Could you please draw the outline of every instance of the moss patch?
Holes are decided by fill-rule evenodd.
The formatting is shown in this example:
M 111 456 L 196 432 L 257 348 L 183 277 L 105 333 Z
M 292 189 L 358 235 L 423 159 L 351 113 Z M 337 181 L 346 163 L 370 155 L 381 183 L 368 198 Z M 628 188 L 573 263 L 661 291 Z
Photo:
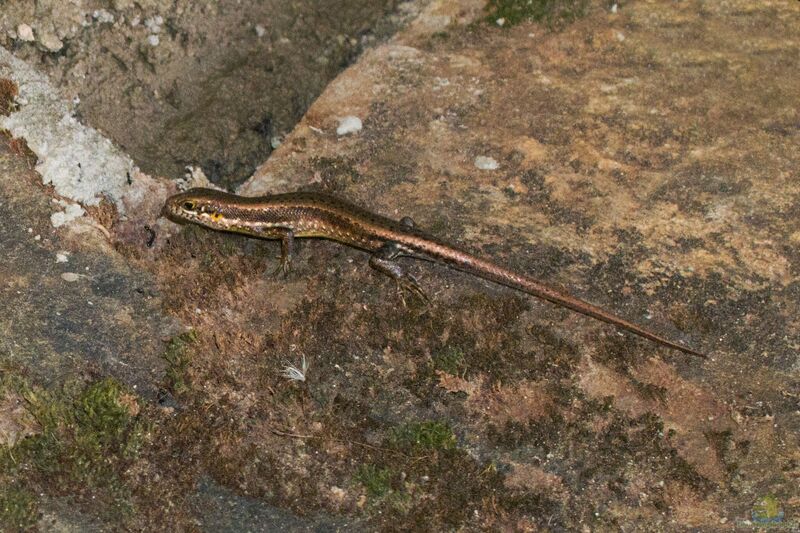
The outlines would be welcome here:
M 129 491 L 121 474 L 136 460 L 147 433 L 146 424 L 138 418 L 139 408 L 138 399 L 114 379 L 106 379 L 84 386 L 68 385 L 54 392 L 20 383 L 14 385 L 27 404 L 27 408 L 42 429 L 38 434 L 29 436 L 12 446 L 0 446 L 0 482 L 15 480 L 21 485 L 3 496 L 3 520 L 7 523 L 21 523 L 32 519 L 36 504 L 32 494 L 43 493 L 52 496 L 71 494 L 79 501 L 91 502 L 93 510 L 111 517 L 122 518 L 130 514 L 132 507 Z
M 190 359 L 190 346 L 196 342 L 197 338 L 196 332 L 192 330 L 184 333 L 172 338 L 168 344 L 164 354 L 164 358 L 168 364 L 166 371 L 166 387 L 174 394 L 180 394 L 188 391 L 188 370 Z
M 16 531 L 25 530 L 33 526 L 35 522 L 37 514 L 37 504 L 34 495 L 29 491 L 15 487 L 10 487 L 0 491 L 0 530 L 9 531 Z
M 402 449 L 414 449 L 441 450 L 454 449 L 456 440 L 452 430 L 446 423 L 434 421 L 423 421 L 421 422 L 412 422 L 395 429 L 390 436 L 390 443 L 395 447 Z
M 434 368 L 455 376 L 463 376 L 466 372 L 467 366 L 463 350 L 458 347 L 452 346 L 448 346 L 440 352 L 433 356 Z
M 638 465 L 636 476 L 648 475 L 655 479 L 670 479 L 684 484 L 700 494 L 706 494 L 713 486 L 694 467 L 679 456 L 674 445 L 674 433 L 664 431 L 664 424 L 655 414 L 647 413 L 635 418 L 630 418 L 610 408 L 608 402 L 585 401 L 580 408 L 572 410 L 576 416 L 569 420 L 557 413 L 544 420 L 530 420 L 527 425 L 509 420 L 502 429 L 490 425 L 487 436 L 495 446 L 512 450 L 523 448 L 538 456 L 553 455 L 561 465 L 569 465 L 568 472 L 573 481 L 597 487 L 604 485 L 612 490 L 631 481 L 630 464 Z M 586 443 L 577 447 L 576 442 Z M 573 392 L 575 397 L 580 397 L 579 393 Z
M 362 484 L 366 490 L 367 494 L 370 498 L 380 498 L 387 494 L 391 488 L 390 482 L 392 475 L 392 471 L 387 468 L 380 468 L 372 464 L 361 466 L 353 479 Z
M 486 19 L 491 22 L 496 23 L 502 19 L 504 26 L 512 26 L 527 20 L 544 23 L 551 27 L 559 27 L 569 23 L 585 15 L 589 0 L 490 0 L 486 7 L 489 14 Z

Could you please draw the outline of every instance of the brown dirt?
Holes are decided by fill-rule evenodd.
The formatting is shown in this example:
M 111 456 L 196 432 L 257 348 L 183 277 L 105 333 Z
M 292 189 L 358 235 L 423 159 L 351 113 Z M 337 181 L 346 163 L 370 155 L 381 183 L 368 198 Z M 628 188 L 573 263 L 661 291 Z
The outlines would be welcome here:
M 183 177 L 188 165 L 202 168 L 211 180 L 229 188 L 241 183 L 272 151 L 273 141 L 287 134 L 327 83 L 366 47 L 389 36 L 401 18 L 393 15 L 397 0 L 380 1 L 266 2 L 119 1 L 31 2 L 5 1 L 0 16 L 0 43 L 44 70 L 68 98 L 80 98 L 79 114 L 124 149 L 145 172 L 173 179 Z M 21 23 L 32 26 L 36 40 L 32 42 L 12 38 Z M 48 36 L 58 37 L 62 44 L 57 50 L 48 49 L 42 42 Z
M 165 403 L 150 410 L 153 437 L 134 470 L 126 474 L 139 512 L 123 524 L 134 529 L 158 524 L 188 529 L 200 515 L 192 490 L 206 477 L 242 499 L 273 505 L 303 517 L 344 517 L 366 530 L 730 530 L 747 527 L 757 501 L 769 496 L 780 503 L 787 527 L 797 525 L 800 413 L 798 201 L 800 121 L 796 101 L 799 12 L 795 2 L 625 2 L 616 15 L 597 2 L 587 17 L 557 32 L 529 22 L 508 29 L 485 23 L 456 24 L 432 35 L 413 31 L 369 53 L 332 83 L 244 190 L 251 193 L 302 187 L 335 192 L 394 218 L 411 214 L 419 226 L 596 302 L 675 339 L 687 339 L 710 355 L 707 361 L 688 358 L 568 312 L 432 265 L 414 265 L 433 301 L 401 306 L 391 283 L 366 267 L 366 254 L 322 241 L 303 242 L 288 280 L 266 276 L 276 264 L 278 245 L 188 227 L 159 235 L 156 247 L 125 249 L 132 262 L 156 278 L 164 311 L 195 331 L 182 363 L 164 378 Z M 360 115 L 364 131 L 342 139 L 334 131 L 343 114 Z M 309 364 L 306 382 L 288 381 L 281 372 L 304 358 Z M 473 160 L 483 154 L 499 161 L 495 171 L 476 170 Z M 457 21 L 466 3 L 448 2 Z

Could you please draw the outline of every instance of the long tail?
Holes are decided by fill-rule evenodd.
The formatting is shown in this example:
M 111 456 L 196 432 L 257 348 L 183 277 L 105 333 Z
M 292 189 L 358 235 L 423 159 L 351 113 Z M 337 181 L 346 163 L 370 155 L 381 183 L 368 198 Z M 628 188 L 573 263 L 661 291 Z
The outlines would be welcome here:
M 666 339 L 644 328 L 606 311 L 592 304 L 552 288 L 533 279 L 467 253 L 447 246 L 437 246 L 432 256 L 453 268 L 526 293 L 618 327 L 642 337 L 676 350 L 706 359 L 706 355 L 693 349 Z

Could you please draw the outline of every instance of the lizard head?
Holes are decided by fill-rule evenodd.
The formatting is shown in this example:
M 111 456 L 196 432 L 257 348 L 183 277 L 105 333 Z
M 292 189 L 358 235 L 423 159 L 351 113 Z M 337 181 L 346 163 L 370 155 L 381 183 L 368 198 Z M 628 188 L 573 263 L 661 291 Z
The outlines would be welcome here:
M 212 189 L 194 188 L 185 192 L 174 195 L 167 199 L 162 210 L 162 215 L 177 223 L 194 223 L 215 229 L 225 229 L 225 210 L 227 197 L 233 195 Z

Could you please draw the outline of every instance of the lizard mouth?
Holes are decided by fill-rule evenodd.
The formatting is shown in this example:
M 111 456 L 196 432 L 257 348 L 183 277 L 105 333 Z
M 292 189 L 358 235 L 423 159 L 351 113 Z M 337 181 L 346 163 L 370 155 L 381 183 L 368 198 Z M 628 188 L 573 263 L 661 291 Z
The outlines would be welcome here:
M 162 217 L 164 217 L 174 222 L 178 223 L 182 223 L 186 222 L 179 217 L 178 217 L 174 210 L 174 208 L 168 201 L 162 208 L 160 215 Z
M 176 223 L 183 224 L 190 222 L 192 218 L 190 214 L 181 209 L 181 201 L 176 195 L 167 199 L 164 204 L 161 211 L 160 216 L 164 217 Z

